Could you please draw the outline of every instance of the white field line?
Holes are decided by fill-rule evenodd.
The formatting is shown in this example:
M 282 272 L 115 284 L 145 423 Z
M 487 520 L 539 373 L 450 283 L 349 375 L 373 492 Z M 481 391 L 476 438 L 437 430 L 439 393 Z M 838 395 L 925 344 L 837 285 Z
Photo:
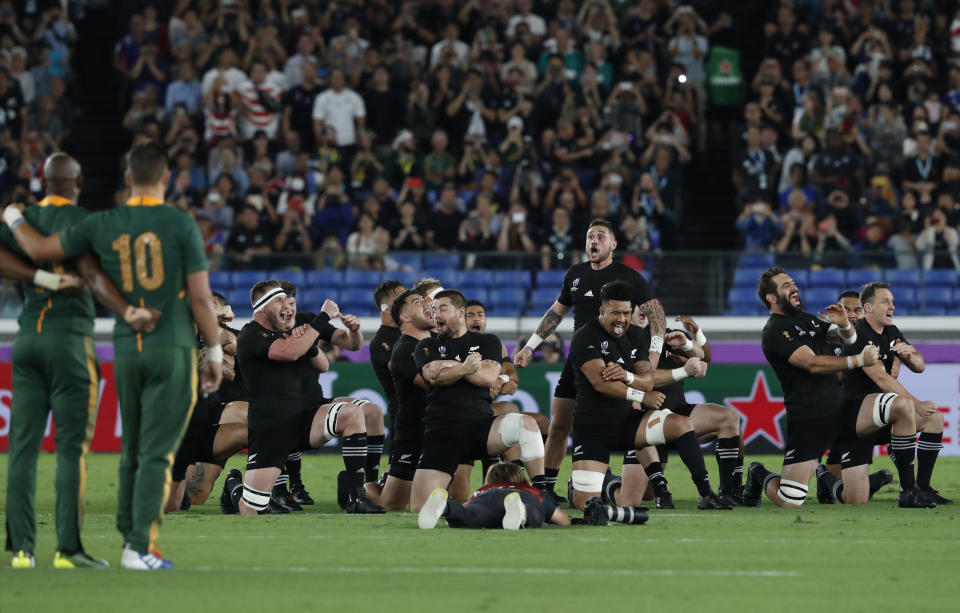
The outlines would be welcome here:
M 671 569 L 612 569 L 608 570 L 577 568 L 514 568 L 492 567 L 318 567 L 220 567 L 199 566 L 201 567 L 178 567 L 188 572 L 264 572 L 370 574 L 380 575 L 387 574 L 455 574 L 538 575 L 585 575 L 642 577 L 646 576 L 731 577 L 771 578 L 794 577 L 800 576 L 800 572 L 785 570 L 725 570 Z

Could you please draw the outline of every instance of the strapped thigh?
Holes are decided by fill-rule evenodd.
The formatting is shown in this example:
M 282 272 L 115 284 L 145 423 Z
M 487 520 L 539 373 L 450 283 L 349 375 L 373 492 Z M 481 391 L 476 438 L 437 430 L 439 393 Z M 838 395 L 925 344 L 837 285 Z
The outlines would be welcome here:
M 329 440 L 331 440 L 338 437 L 337 426 L 338 417 L 340 412 L 347 403 L 345 402 L 337 402 L 329 407 L 324 423 L 324 436 Z

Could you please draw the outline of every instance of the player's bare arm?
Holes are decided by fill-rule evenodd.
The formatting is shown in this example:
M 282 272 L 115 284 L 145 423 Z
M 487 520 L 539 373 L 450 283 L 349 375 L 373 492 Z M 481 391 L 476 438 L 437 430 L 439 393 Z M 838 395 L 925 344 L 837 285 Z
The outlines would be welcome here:
M 666 330 L 666 321 L 664 312 L 662 306 L 656 297 L 638 306 L 641 313 L 646 317 L 649 323 L 651 338 L 654 340 L 651 342 L 650 359 L 651 365 L 656 366 L 659 362 L 659 347 L 653 347 L 658 337 L 661 343 Z
M 606 366 L 602 360 L 595 359 L 588 361 L 581 366 L 581 370 L 588 379 L 596 391 L 609 397 L 617 399 L 622 399 L 626 398 L 635 402 L 640 402 L 645 406 L 659 409 L 665 397 L 662 393 L 654 391 L 643 392 L 630 387 L 621 381 L 604 381 L 603 374 Z
M 712 362 L 712 351 L 708 340 L 704 333 L 702 328 L 691 316 L 685 315 L 680 315 L 675 318 L 675 322 L 680 322 L 689 333 L 694 336 L 695 343 L 701 350 L 703 354 L 700 358 L 706 363 Z
M 533 352 L 543 339 L 547 337 L 554 332 L 569 311 L 571 307 L 567 306 L 555 301 L 542 318 L 536 330 L 527 342 L 526 346 L 518 351 L 515 355 L 513 360 L 515 365 L 521 368 L 527 366 L 530 362 Z
M 903 364 L 912 371 L 916 373 L 922 373 L 925 369 L 925 362 L 922 355 L 913 346 L 906 342 L 901 340 L 896 343 L 892 348 L 892 350 Z
M 826 306 L 825 309 L 826 313 L 822 312 L 818 312 L 820 318 L 830 322 L 831 326 L 827 333 L 827 341 L 834 344 L 852 345 L 856 340 L 856 334 L 855 327 L 851 325 L 846 315 L 846 311 L 840 303 Z
M 704 355 L 702 348 L 697 345 L 681 331 L 673 331 L 667 333 L 664 338 L 664 342 L 667 346 L 672 354 L 689 358 L 695 357 L 703 359 Z
M 604 368 L 601 375 L 605 381 L 620 381 L 631 388 L 646 392 L 653 390 L 655 382 L 648 362 L 644 361 L 635 364 L 632 372 L 628 373 L 618 363 L 614 362 L 608 363 Z
M 492 387 L 497 383 L 501 370 L 501 363 L 496 360 L 481 360 L 480 365 L 476 372 L 465 377 L 467 381 L 479 387 Z M 481 354 L 470 354 L 479 356 Z
M 481 355 L 474 353 L 469 355 L 463 363 L 453 360 L 434 360 L 424 366 L 422 372 L 423 379 L 433 386 L 448 386 L 467 376 L 474 374 L 480 369 Z
M 700 358 L 692 357 L 686 360 L 683 366 L 675 369 L 657 369 L 653 377 L 654 387 L 666 386 L 689 377 L 700 378 L 706 376 L 707 366 Z
M 513 362 L 508 360 L 509 355 L 505 346 L 501 343 L 502 352 L 501 371 L 501 381 L 504 374 L 507 378 L 500 387 L 499 394 L 510 395 L 515 393 L 519 386 L 519 374 Z
M 360 327 L 360 321 L 357 316 L 348 314 L 342 314 L 341 320 L 346 328 L 346 330 L 339 329 L 331 335 L 331 343 L 344 349 L 350 351 L 357 351 L 363 346 L 363 336 Z
M 207 343 L 208 347 L 212 346 L 216 349 L 220 349 L 218 341 L 220 328 L 212 305 L 213 299 L 209 284 L 208 272 L 204 270 L 188 274 L 186 280 L 187 293 L 193 317 L 203 338 Z M 222 349 L 219 360 L 213 359 L 206 360 L 201 370 L 201 385 L 204 392 L 213 392 L 219 388 L 222 378 Z
M 821 374 L 834 373 L 875 364 L 878 359 L 878 351 L 876 346 L 871 345 L 864 348 L 862 352 L 854 356 L 841 356 L 817 355 L 807 346 L 800 347 L 793 352 L 788 360 L 791 365 L 805 370 L 813 374 Z

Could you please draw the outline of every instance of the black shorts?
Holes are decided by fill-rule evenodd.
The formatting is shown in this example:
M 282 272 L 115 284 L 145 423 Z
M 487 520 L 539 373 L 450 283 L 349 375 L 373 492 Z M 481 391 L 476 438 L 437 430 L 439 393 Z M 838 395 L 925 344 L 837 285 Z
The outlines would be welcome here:
M 842 469 L 847 469 L 862 465 L 872 464 L 873 450 L 876 445 L 883 445 L 890 441 L 891 430 L 889 426 L 878 431 L 851 441 L 835 441 L 831 447 L 827 460 L 827 464 L 840 464 Z
M 799 463 L 811 460 L 820 460 L 827 449 L 837 441 L 852 441 L 856 439 L 856 421 L 857 415 L 841 410 L 837 415 L 815 419 L 799 420 L 791 420 L 788 414 L 787 425 L 787 430 L 785 438 L 784 465 Z
M 674 414 L 682 416 L 689 417 L 697 405 L 692 404 L 684 402 L 674 408 L 672 407 L 668 409 Z M 663 408 L 668 408 L 666 407 L 660 407 Z
M 197 462 L 204 462 L 224 466 L 226 460 L 219 461 L 214 459 L 213 454 L 214 440 L 220 425 L 192 421 L 188 426 L 175 458 L 172 470 L 172 478 L 174 482 L 182 481 L 185 477 L 185 473 L 188 466 Z
M 401 430 L 393 442 L 389 460 L 390 466 L 388 475 L 395 478 L 406 481 L 412 481 L 423 451 L 423 435 L 417 436 L 408 436 Z
M 568 358 L 565 363 L 554 392 L 554 398 L 558 398 L 575 400 L 577 396 L 575 381 L 575 373 L 572 359 Z
M 611 451 L 628 451 L 636 448 L 636 436 L 645 412 L 630 409 L 626 409 L 619 418 L 612 423 L 600 425 L 586 424 L 580 425 L 575 421 L 572 435 L 574 449 L 572 458 L 573 462 L 588 460 L 609 463 Z
M 417 468 L 442 471 L 454 476 L 459 464 L 467 460 L 476 460 L 488 456 L 487 445 L 490 430 L 495 417 L 491 415 L 477 418 L 469 418 L 453 424 L 446 425 L 426 426 L 424 434 L 422 454 Z
M 289 454 L 310 449 L 309 434 L 315 417 L 320 408 L 308 408 L 295 415 L 261 426 L 248 425 L 248 453 L 247 470 L 262 468 L 282 468 Z

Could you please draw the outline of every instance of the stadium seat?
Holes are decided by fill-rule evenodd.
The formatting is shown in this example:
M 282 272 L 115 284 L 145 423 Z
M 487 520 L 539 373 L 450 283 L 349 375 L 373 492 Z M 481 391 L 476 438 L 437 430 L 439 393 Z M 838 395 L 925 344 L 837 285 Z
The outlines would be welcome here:
M 489 300 L 490 294 L 488 290 L 484 288 L 474 288 L 465 293 L 466 299 L 471 300 L 478 300 L 486 305 Z
M 447 288 L 456 288 L 459 284 L 460 273 L 452 269 L 424 269 L 421 274 L 421 278 L 433 278 L 438 280 Z
M 749 288 L 757 288 L 758 280 L 764 269 L 758 268 L 739 268 L 734 272 L 733 283 L 734 287 Z
M 921 279 L 921 271 L 917 269 L 892 269 L 885 272 L 885 281 L 890 284 L 893 292 L 899 297 L 901 289 L 915 289 L 920 285 Z
M 846 289 L 859 291 L 863 285 L 868 283 L 882 280 L 882 271 L 871 269 L 851 269 L 846 272 Z
M 556 300 L 559 294 L 560 287 L 540 287 L 531 291 L 530 298 L 529 307 L 526 311 L 527 315 L 533 316 L 542 315 Z
M 357 288 L 365 288 L 374 289 L 381 281 L 384 275 L 380 271 L 362 270 L 349 270 L 344 273 L 343 284 L 346 288 L 352 289 Z
M 519 315 L 525 305 L 526 299 L 526 294 L 525 290 L 517 288 L 500 288 L 489 291 L 489 299 L 486 304 L 495 316 L 512 316 Z
M 328 289 L 309 289 L 303 292 L 298 293 L 297 302 L 298 311 L 307 311 L 315 313 L 319 312 L 325 300 L 330 299 L 340 304 L 339 295 L 336 290 Z
M 953 288 L 958 286 L 958 275 L 956 271 L 951 269 L 931 269 L 924 272 L 924 281 L 927 287 L 933 286 L 938 287 L 949 287 Z
M 315 289 L 331 288 L 338 289 L 343 285 L 343 275 L 342 271 L 334 270 L 311 270 L 306 273 L 307 281 L 307 285 Z
M 899 308 L 905 307 L 913 311 L 919 310 L 920 305 L 918 301 L 918 294 L 917 290 L 910 288 L 897 289 L 893 288 L 895 300 L 895 304 L 899 310 Z
M 738 268 L 755 268 L 766 269 L 775 264 L 775 255 L 768 253 L 744 253 L 740 255 Z
M 762 307 L 757 296 L 756 289 L 752 288 L 736 288 L 731 288 L 728 296 L 731 309 L 738 312 L 755 311 L 755 306 Z
M 409 289 L 413 287 L 419 279 L 419 275 L 415 272 L 393 271 L 395 272 L 385 273 L 384 280 L 390 279 L 398 281 L 404 285 L 404 287 Z
M 492 287 L 511 288 L 517 288 L 526 289 L 531 286 L 531 276 L 529 271 L 521 270 L 499 270 L 493 272 L 493 280 Z
M 457 270 L 460 266 L 460 256 L 451 254 L 428 254 L 423 257 L 423 268 L 428 269 Z
M 922 300 L 927 311 L 929 312 L 931 308 L 942 309 L 948 310 L 953 307 L 954 301 L 953 290 L 948 287 L 936 287 L 930 286 L 925 289 L 925 291 L 921 292 Z
M 802 291 L 811 287 L 810 276 L 810 271 L 806 269 L 788 269 L 787 271 L 798 287 Z
M 481 288 L 485 289 L 494 285 L 494 275 L 492 271 L 486 270 L 470 270 L 461 272 L 460 279 L 458 287 L 467 293 L 477 288 Z
M 211 287 L 220 292 L 223 293 L 233 287 L 231 279 L 231 273 L 227 271 L 217 271 L 209 273 L 209 282 Z
M 422 269 L 423 265 L 422 256 L 417 253 L 392 253 L 388 256 L 398 265 L 408 267 L 414 272 Z
M 836 303 L 841 293 L 843 293 L 844 289 L 843 285 L 827 286 L 817 286 L 811 285 L 805 290 L 801 288 L 801 296 L 805 303 L 812 292 L 816 291 L 818 295 L 828 296 L 832 296 L 831 303 Z
M 268 271 L 260 271 L 246 270 L 244 271 L 232 271 L 231 276 L 232 286 L 237 289 L 243 289 L 248 292 L 257 282 L 272 278 Z
M 833 288 L 845 286 L 845 271 L 841 269 L 831 268 L 827 268 L 820 270 L 810 270 L 810 287 L 815 288 L 820 287 Z
M 236 313 L 239 307 L 250 307 L 250 289 L 238 288 L 228 291 L 225 295 L 228 303 Z
M 836 304 L 839 292 L 833 289 L 811 289 L 806 291 L 801 291 L 801 296 L 804 310 L 808 312 L 815 312 L 823 310 L 824 307 L 830 304 Z
M 941 314 L 943 313 L 929 312 L 923 312 L 921 313 L 919 309 L 913 309 L 907 306 L 900 305 L 898 304 L 895 311 L 895 316 L 898 317 L 910 316 L 923 314 L 924 315 L 932 315 Z
M 302 271 L 281 270 L 279 271 L 272 271 L 272 278 L 287 281 L 294 284 L 299 289 L 306 287 L 306 274 Z
M 549 288 L 558 293 L 563 283 L 567 271 L 559 270 L 549 270 L 547 271 L 536 271 L 536 286 L 539 288 Z

